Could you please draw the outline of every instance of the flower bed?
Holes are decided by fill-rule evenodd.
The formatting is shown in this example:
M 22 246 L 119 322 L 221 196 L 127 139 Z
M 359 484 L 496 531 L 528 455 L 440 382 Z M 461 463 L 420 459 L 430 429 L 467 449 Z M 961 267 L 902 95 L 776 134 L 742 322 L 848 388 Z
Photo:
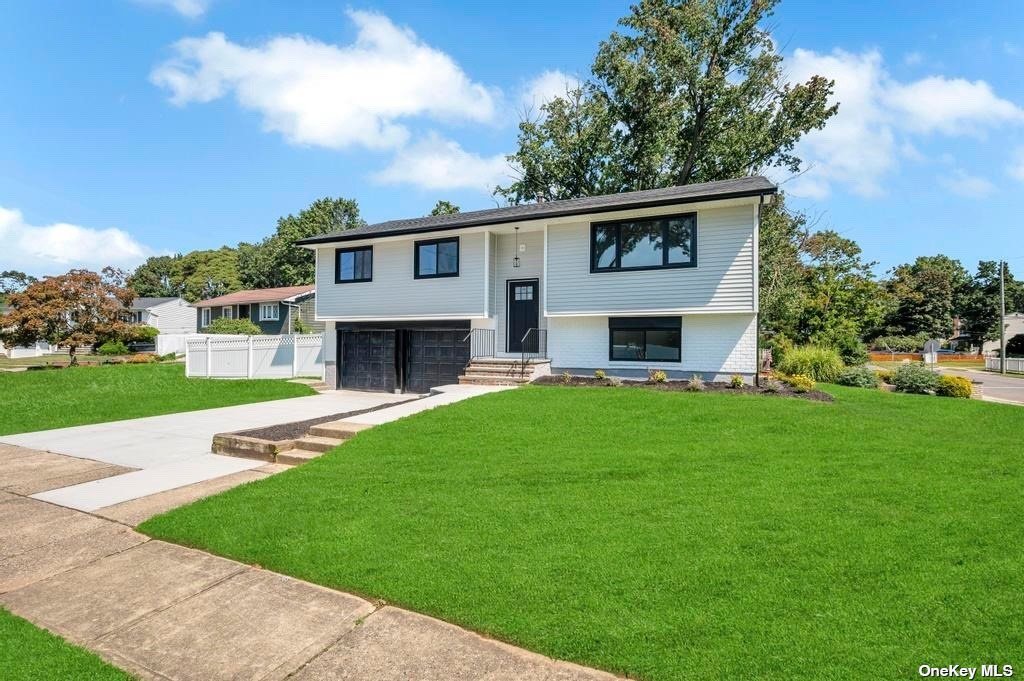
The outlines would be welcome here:
M 550 375 L 541 377 L 533 381 L 534 385 L 578 387 L 613 388 L 642 388 L 662 391 L 679 392 L 707 392 L 745 394 L 802 398 L 814 401 L 829 402 L 834 400 L 833 396 L 822 391 L 814 390 L 799 393 L 790 386 L 773 379 L 763 379 L 760 387 L 745 384 L 741 387 L 733 387 L 727 382 L 703 382 L 702 390 L 694 390 L 688 380 L 672 380 L 661 382 L 646 380 L 619 380 L 612 378 L 599 378 L 583 376 L 572 376 Z

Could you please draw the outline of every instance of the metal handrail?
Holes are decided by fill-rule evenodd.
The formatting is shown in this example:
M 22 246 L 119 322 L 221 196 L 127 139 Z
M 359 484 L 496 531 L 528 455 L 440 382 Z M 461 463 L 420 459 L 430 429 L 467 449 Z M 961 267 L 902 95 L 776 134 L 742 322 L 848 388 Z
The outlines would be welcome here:
M 479 357 L 493 357 L 495 340 L 494 329 L 471 329 L 469 333 L 462 339 L 463 344 L 466 340 L 470 340 L 470 358 L 473 359 Z
M 521 339 L 521 354 L 520 373 L 521 377 L 525 376 L 527 361 L 529 359 L 546 357 L 547 351 L 546 335 L 547 329 L 531 328 L 526 331 Z M 532 350 L 529 349 L 530 345 L 527 343 L 527 339 L 535 335 L 536 337 L 536 349 Z

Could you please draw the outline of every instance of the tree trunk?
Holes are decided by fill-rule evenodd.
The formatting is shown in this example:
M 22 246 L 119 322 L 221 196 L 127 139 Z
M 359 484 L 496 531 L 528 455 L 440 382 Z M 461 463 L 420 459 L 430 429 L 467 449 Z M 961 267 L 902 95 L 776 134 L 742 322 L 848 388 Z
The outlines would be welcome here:
M 78 366 L 78 361 L 76 353 L 76 349 L 77 349 L 75 345 L 71 345 L 69 348 L 69 366 Z

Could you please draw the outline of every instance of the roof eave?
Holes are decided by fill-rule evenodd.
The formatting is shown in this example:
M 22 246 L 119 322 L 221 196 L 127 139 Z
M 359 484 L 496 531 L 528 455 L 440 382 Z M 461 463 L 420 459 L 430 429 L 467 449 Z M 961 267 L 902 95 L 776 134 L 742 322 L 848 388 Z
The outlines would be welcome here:
M 350 241 L 387 238 L 415 234 L 463 229 L 489 225 L 495 225 L 526 221 L 533 219 L 549 219 L 579 215 L 593 214 L 713 201 L 774 195 L 778 192 L 776 186 L 709 195 L 657 199 L 581 209 L 570 208 L 542 214 L 534 218 L 521 216 L 509 219 L 495 218 L 482 218 L 453 225 L 411 227 L 377 234 L 373 233 L 329 235 L 307 238 L 294 243 L 299 246 L 312 247 L 318 245 Z

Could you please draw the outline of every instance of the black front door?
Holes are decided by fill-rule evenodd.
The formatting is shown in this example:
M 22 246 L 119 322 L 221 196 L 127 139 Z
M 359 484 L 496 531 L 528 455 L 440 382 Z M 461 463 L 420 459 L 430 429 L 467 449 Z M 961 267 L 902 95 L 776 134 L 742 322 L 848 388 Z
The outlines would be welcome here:
M 507 300 L 507 352 L 535 351 L 538 342 L 536 332 L 528 338 L 524 349 L 523 339 L 528 330 L 539 327 L 539 286 L 537 280 L 508 281 Z

